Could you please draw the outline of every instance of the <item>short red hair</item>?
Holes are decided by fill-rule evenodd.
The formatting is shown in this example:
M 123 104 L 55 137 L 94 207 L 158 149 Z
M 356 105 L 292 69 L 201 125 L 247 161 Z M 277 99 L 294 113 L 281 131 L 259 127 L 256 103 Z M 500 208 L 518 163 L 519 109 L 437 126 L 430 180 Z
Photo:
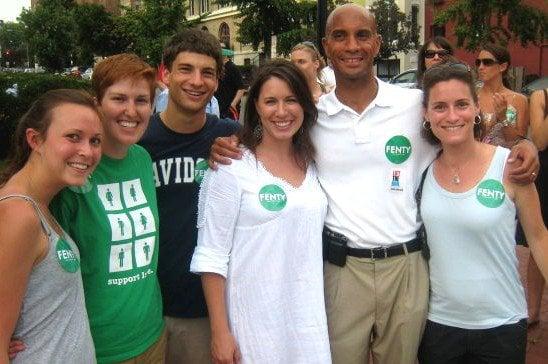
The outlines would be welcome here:
M 120 80 L 129 79 L 136 80 L 145 79 L 149 85 L 150 91 L 150 102 L 152 103 L 154 99 L 155 89 L 156 70 L 134 54 L 124 53 L 108 57 L 97 64 L 94 68 L 92 79 L 92 87 L 99 104 L 108 88 Z

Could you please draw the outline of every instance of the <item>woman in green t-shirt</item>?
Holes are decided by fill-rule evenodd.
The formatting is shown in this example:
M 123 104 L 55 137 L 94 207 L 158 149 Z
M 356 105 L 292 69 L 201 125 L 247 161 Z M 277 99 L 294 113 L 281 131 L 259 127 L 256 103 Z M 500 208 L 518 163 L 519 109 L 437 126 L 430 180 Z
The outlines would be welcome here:
M 99 108 L 103 115 L 104 138 L 102 159 L 86 185 L 79 188 L 65 189 L 53 201 L 50 208 L 61 224 L 72 236 L 80 249 L 83 281 L 87 308 L 98 363 L 142 362 L 151 363 L 163 363 L 166 343 L 162 313 L 161 295 L 157 277 L 158 247 L 158 215 L 152 164 L 149 154 L 141 147 L 136 145 L 147 128 L 152 109 L 152 103 L 155 87 L 155 70 L 133 54 L 120 54 L 106 58 L 95 66 L 92 78 L 92 86 Z

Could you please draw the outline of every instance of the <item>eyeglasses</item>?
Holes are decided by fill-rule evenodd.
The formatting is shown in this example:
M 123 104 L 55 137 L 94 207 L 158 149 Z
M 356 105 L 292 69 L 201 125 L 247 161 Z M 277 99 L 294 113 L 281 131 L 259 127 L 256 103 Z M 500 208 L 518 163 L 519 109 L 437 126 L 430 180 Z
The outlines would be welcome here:
M 451 54 L 451 52 L 447 50 L 443 49 L 435 51 L 436 50 L 426 50 L 424 54 L 425 58 L 431 59 L 438 55 L 439 58 L 442 58 Z
M 479 58 L 475 60 L 475 64 L 477 68 L 478 67 L 482 64 L 487 67 L 489 67 L 499 63 L 497 60 L 489 58 L 485 58 L 481 59 Z

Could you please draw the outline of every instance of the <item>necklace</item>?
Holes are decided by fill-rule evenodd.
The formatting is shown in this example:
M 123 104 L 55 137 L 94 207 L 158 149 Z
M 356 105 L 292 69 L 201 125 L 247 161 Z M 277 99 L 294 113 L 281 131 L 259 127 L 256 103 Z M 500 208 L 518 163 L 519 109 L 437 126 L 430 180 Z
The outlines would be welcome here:
M 469 164 L 470 160 L 467 161 L 467 162 L 463 164 L 460 168 L 458 166 L 454 167 L 450 165 L 444 161 L 444 163 L 451 171 L 452 175 L 451 179 L 451 183 L 455 185 L 459 185 L 461 182 L 461 177 L 459 173 L 459 171 L 464 170 L 467 165 Z

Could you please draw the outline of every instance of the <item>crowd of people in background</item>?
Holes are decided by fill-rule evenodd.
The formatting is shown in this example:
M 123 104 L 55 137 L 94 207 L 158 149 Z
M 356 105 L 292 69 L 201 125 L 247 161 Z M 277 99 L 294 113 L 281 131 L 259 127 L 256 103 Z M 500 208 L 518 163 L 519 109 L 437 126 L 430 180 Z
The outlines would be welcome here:
M 303 41 L 292 48 L 289 60 L 275 59 L 258 68 L 247 91 L 232 59 L 235 54 L 205 30 L 183 29 L 166 42 L 159 72 L 133 54 L 111 55 L 95 66 L 92 79 L 93 96 L 82 90 L 51 90 L 36 100 L 19 122 L 9 160 L 0 173 L 0 276 L 0 363 L 341 363 L 478 363 L 524 363 L 528 326 L 538 324 L 542 291 L 548 272 L 547 200 L 548 90 L 538 90 L 529 99 L 509 88 L 507 75 L 511 60 L 506 48 L 491 44 L 483 45 L 472 67 L 455 58 L 453 46 L 443 37 L 430 38 L 418 51 L 418 87 L 406 90 L 376 78 L 373 65 L 382 41 L 373 15 L 363 7 L 348 4 L 337 7 L 328 17 L 323 45 L 329 66 L 313 42 Z M 527 299 L 517 271 L 516 242 L 530 247 Z

